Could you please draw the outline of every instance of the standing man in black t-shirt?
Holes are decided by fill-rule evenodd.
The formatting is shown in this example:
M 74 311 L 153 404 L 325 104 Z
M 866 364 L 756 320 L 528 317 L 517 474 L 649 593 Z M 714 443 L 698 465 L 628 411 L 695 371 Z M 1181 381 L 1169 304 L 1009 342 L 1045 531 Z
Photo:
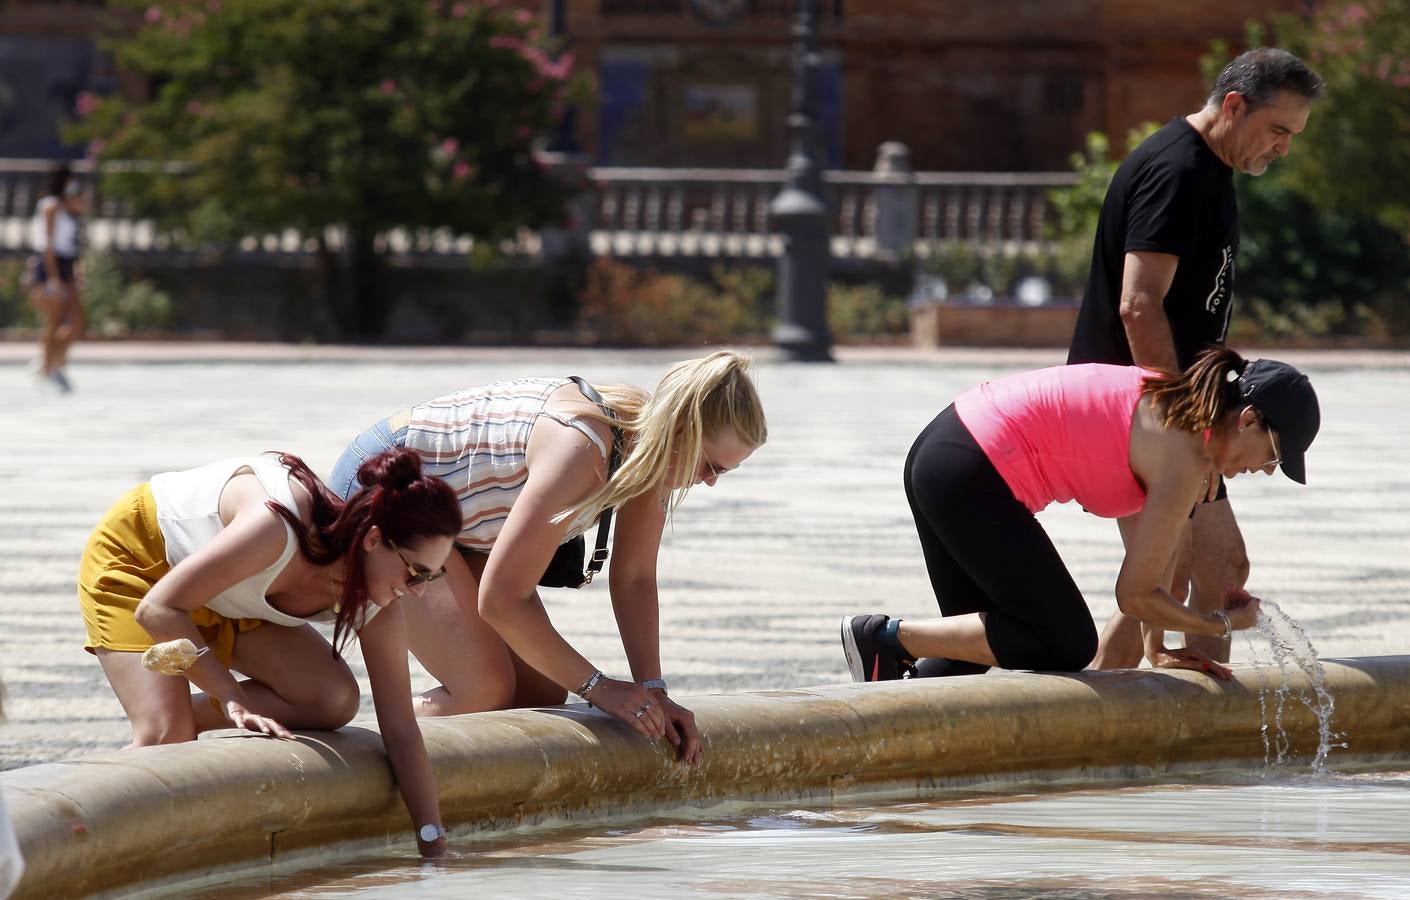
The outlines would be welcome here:
M 1224 342 L 1229 322 L 1238 240 L 1238 209 L 1232 174 L 1261 175 L 1275 159 L 1288 154 L 1293 137 L 1305 128 L 1312 102 L 1320 95 L 1322 80 L 1295 56 L 1279 49 L 1259 48 L 1240 55 L 1218 76 L 1203 110 L 1173 120 L 1138 146 L 1116 171 L 1101 209 L 1092 262 L 1068 362 L 1137 365 L 1173 372 L 1183 371 L 1204 348 Z M 1244 586 L 1250 572 L 1245 546 L 1218 472 L 1211 472 L 1210 500 L 1197 506 L 1167 575 L 1170 594 L 1204 613 L 1223 608 L 1226 585 Z M 1099 668 L 1135 667 L 1143 656 L 1140 622 L 1117 612 L 1106 625 L 1093 666 Z M 1227 662 L 1229 639 L 1186 634 L 1186 646 Z M 1139 530 L 1138 516 L 1118 521 L 1124 543 L 1130 547 Z

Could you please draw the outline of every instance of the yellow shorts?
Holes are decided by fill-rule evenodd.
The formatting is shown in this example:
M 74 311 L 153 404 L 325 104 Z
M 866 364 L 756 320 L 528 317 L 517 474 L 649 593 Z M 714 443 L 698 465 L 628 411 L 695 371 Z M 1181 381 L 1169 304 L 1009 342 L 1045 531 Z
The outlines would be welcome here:
M 86 630 L 85 648 L 91 653 L 100 648 L 116 651 L 142 652 L 156 642 L 135 620 L 135 611 L 142 598 L 170 570 L 156 516 L 154 499 L 149 485 L 144 483 L 119 499 L 104 516 L 88 540 L 79 568 L 78 599 Z M 226 667 L 230 667 L 236 636 L 264 624 L 260 619 L 226 617 L 204 607 L 189 613 L 207 646 Z

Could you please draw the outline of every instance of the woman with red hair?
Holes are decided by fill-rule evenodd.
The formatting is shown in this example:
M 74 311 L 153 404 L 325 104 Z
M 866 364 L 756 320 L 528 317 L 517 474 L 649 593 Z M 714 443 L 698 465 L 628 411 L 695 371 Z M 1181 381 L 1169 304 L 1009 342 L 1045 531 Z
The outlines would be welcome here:
M 87 543 L 79 574 L 78 594 L 87 633 L 86 648 L 97 656 L 134 729 L 133 747 L 194 740 L 200 732 L 232 726 L 292 739 L 291 729 L 335 729 L 350 722 L 359 709 L 359 687 L 338 651 L 357 633 L 371 684 L 380 731 L 400 790 L 416 825 L 421 853 L 432 857 L 445 852 L 434 778 L 413 711 L 405 629 L 399 598 L 424 594 L 426 584 L 440 576 L 462 522 L 455 493 L 443 480 L 424 474 L 417 453 L 398 449 L 367 459 L 357 470 L 358 489 L 345 501 L 333 494 L 298 457 L 286 454 L 230 459 L 191 470 L 163 473 L 128 493 L 109 510 Z M 332 646 L 313 626 L 314 621 L 334 624 Z

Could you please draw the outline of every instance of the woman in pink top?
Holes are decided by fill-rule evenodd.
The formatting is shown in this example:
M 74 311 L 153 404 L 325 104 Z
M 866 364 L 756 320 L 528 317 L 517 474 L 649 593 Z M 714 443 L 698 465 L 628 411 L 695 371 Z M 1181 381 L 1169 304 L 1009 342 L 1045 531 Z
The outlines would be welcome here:
M 1221 635 L 1253 626 L 1260 601 L 1239 589 L 1226 598 L 1226 608 L 1207 615 L 1190 609 L 1170 596 L 1171 565 L 1182 526 L 1195 505 L 1210 494 L 1210 478 L 1280 468 L 1293 480 L 1305 484 L 1304 455 L 1321 423 L 1317 399 L 1305 374 L 1272 359 L 1247 362 L 1227 347 L 1206 351 L 1179 377 L 1121 365 L 1078 365 L 1021 373 L 981 385 L 962 396 L 922 431 L 907 460 L 903 479 L 943 618 L 903 621 L 878 614 L 843 617 L 840 634 L 854 681 L 876 681 L 912 676 L 980 673 L 991 667 L 1077 672 L 1092 662 L 1099 638 L 1083 597 L 1033 513 L 1053 502 L 1076 501 L 1103 518 L 1139 515 L 1115 588 L 1120 610 L 1142 620 L 1146 657 L 1154 667 L 1197 668 L 1227 679 L 1229 671 L 1199 652 L 1164 647 L 1165 630 Z

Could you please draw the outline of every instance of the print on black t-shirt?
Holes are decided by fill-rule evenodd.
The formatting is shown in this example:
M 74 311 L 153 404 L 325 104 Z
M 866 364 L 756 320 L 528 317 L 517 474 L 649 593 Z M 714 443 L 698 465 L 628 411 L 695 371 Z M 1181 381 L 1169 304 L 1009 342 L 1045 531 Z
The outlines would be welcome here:
M 1128 365 L 1134 362 L 1119 311 L 1125 253 L 1132 251 L 1167 253 L 1180 259 L 1164 304 L 1180 366 L 1187 367 L 1201 350 L 1225 340 L 1230 315 L 1238 246 L 1237 205 L 1231 170 L 1211 151 L 1197 131 L 1183 118 L 1176 118 L 1144 141 L 1117 169 L 1104 201 L 1094 243 L 1093 260 L 1068 359 L 1069 364 L 1094 362 Z

